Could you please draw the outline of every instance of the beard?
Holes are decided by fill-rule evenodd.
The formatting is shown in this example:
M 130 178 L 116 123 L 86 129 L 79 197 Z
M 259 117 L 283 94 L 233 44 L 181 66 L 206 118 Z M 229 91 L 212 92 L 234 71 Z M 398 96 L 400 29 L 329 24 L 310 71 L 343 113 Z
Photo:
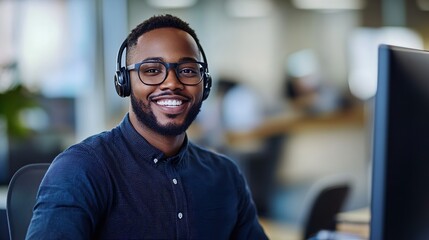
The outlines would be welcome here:
M 169 136 L 176 136 L 184 133 L 195 119 L 200 111 L 202 104 L 202 100 L 191 106 L 191 108 L 188 113 L 183 124 L 176 124 L 170 123 L 166 125 L 162 125 L 157 121 L 156 117 L 150 108 L 150 103 L 146 104 L 142 101 L 137 99 L 132 92 L 130 96 L 131 102 L 131 106 L 138 120 L 142 126 L 145 126 L 158 133 L 162 135 Z M 167 117 L 172 119 L 175 118 L 175 115 L 167 115 Z

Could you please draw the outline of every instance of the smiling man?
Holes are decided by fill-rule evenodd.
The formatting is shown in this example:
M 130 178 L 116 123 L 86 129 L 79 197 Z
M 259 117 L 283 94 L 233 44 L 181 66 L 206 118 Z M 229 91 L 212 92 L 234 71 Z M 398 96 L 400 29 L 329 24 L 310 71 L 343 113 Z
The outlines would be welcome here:
M 142 35 L 134 42 L 132 33 L 129 41 L 127 62 L 135 63 L 127 67 L 131 72 L 129 77 L 137 81 L 132 82 L 130 120 L 137 131 L 151 143 L 160 143 L 155 146 L 169 154 L 172 149 L 177 150 L 183 142 L 185 136 L 184 132 L 196 117 L 201 107 L 205 81 L 202 81 L 208 64 L 199 61 L 201 55 L 198 46 L 190 34 L 180 29 L 169 27 L 152 30 Z
M 267 239 L 258 221 L 255 207 L 245 180 L 238 168 L 230 159 L 199 147 L 188 140 L 185 132 L 199 112 L 203 102 L 209 95 L 211 83 L 206 57 L 195 33 L 185 21 L 170 15 L 163 15 L 150 18 L 133 29 L 119 50 L 115 86 L 120 97 L 130 96 L 129 112 L 117 127 L 89 138 L 67 149 L 54 160 L 41 184 L 26 239 L 217 239 Z M 121 66 L 122 53 L 126 51 L 126 66 Z

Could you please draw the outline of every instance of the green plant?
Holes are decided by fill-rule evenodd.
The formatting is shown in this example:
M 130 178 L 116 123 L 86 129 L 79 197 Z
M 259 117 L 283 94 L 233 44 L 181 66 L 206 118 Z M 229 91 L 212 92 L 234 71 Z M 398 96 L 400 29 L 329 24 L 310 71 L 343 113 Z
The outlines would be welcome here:
M 24 136 L 29 133 L 29 129 L 27 129 L 20 119 L 19 114 L 24 109 L 33 107 L 37 106 L 37 103 L 35 95 L 31 93 L 28 89 L 21 85 L 17 85 L 0 94 L 0 117 L 2 117 L 6 120 L 7 124 L 7 131 L 10 136 Z

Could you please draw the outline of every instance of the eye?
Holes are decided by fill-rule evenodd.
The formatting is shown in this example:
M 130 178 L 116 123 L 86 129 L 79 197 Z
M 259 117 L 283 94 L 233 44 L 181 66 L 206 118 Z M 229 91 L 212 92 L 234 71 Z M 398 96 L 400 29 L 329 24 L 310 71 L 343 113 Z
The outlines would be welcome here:
M 140 73 L 144 75 L 145 76 L 155 76 L 159 74 L 163 74 L 165 71 L 165 67 L 163 64 L 159 63 L 142 63 L 140 67 Z
M 151 69 L 145 69 L 145 71 L 143 72 L 148 73 L 152 73 L 153 74 L 158 73 L 161 71 L 158 69 L 153 68 Z
M 200 70 L 201 66 L 197 63 L 184 63 L 179 66 L 179 74 L 184 77 L 194 77 L 200 75 Z
M 181 74 L 190 75 L 195 75 L 196 73 L 197 72 L 193 69 L 187 68 L 185 69 L 181 69 L 180 72 Z

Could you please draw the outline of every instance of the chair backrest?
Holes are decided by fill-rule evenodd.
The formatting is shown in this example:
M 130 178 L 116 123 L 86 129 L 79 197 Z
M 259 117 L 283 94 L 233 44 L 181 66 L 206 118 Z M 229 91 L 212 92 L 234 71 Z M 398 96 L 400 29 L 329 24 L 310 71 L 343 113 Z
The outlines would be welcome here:
M 341 210 L 344 204 L 350 190 L 350 185 L 346 183 L 339 183 L 334 185 L 328 186 L 320 190 L 310 208 L 304 228 L 304 239 L 308 239 L 317 233 L 321 230 L 336 230 L 336 216 Z
M 35 203 L 37 193 L 40 184 L 50 164 L 48 163 L 39 163 L 35 164 L 29 164 L 19 169 L 13 176 L 9 184 L 6 206 L 9 231 L 11 240 L 25 239 L 28 227 L 31 220 Z

